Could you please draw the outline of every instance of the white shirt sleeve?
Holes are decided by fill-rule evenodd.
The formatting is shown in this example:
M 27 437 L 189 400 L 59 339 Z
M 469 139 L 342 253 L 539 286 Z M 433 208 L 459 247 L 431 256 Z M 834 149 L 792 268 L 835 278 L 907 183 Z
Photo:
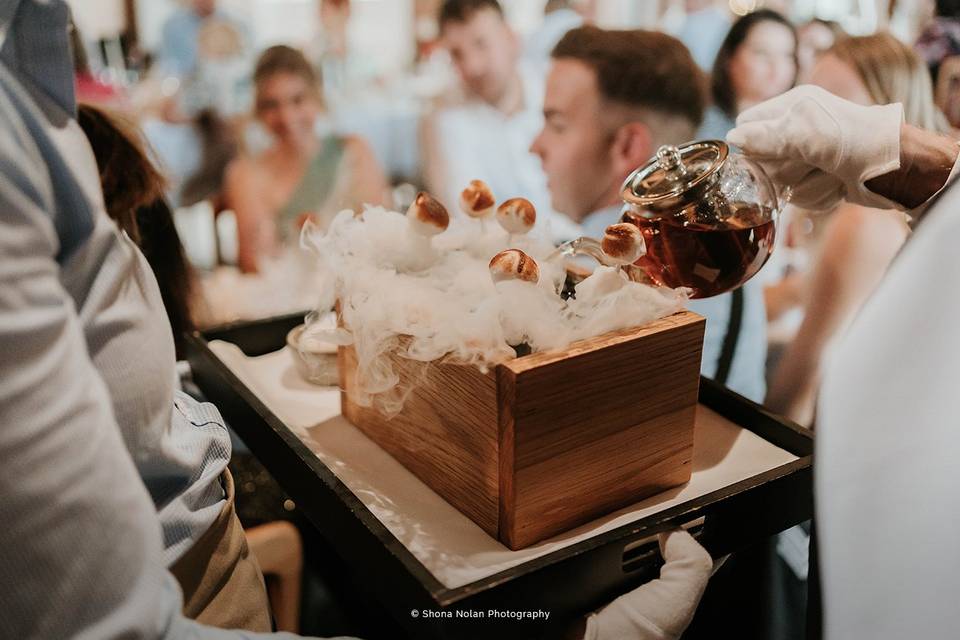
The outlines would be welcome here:
M 818 408 L 815 484 L 824 602 L 825 637 L 832 640 L 848 638 L 890 639 L 955 637 L 960 624 L 957 596 L 960 591 L 960 495 L 957 466 L 960 455 L 960 331 L 960 263 L 956 246 L 960 235 L 960 188 L 953 186 L 932 208 L 829 359 Z

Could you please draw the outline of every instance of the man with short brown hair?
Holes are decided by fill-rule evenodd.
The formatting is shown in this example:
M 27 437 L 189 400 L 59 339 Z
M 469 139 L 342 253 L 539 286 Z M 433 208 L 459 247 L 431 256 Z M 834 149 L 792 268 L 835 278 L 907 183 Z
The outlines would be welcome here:
M 530 149 L 540 157 L 547 177 L 553 208 L 580 223 L 586 236 L 601 237 L 606 226 L 620 220 L 622 203 L 620 190 L 626 177 L 636 168 L 646 163 L 662 144 L 678 145 L 693 138 L 703 114 L 707 92 L 702 74 L 683 44 L 667 34 L 642 30 L 616 31 L 587 26 L 569 31 L 553 50 L 553 63 L 547 81 L 544 103 L 545 126 Z M 707 318 L 702 365 L 702 372 L 755 401 L 761 401 L 765 393 L 766 322 L 760 281 L 750 281 L 737 292 L 690 302 L 689 308 Z
M 565 217 L 551 213 L 545 177 L 536 157 L 528 151 L 530 143 L 542 125 L 541 107 L 543 91 L 542 75 L 520 63 L 521 43 L 505 19 L 502 8 L 496 0 L 445 0 L 438 14 L 441 43 L 448 52 L 461 81 L 461 95 L 451 96 L 426 120 L 424 130 L 425 180 L 429 189 L 455 213 L 461 189 L 474 179 L 486 181 L 499 201 L 514 197 L 526 197 L 537 207 L 539 229 L 552 222 L 555 236 L 568 240 L 577 232 Z
M 621 185 L 630 172 L 647 161 L 661 144 L 676 144 L 691 139 L 702 117 L 706 96 L 702 78 L 685 47 L 674 38 L 659 32 L 632 30 L 616 31 L 587 26 L 569 31 L 553 50 L 553 66 L 548 77 L 544 108 L 545 126 L 531 148 L 540 156 L 546 173 L 554 207 L 584 225 L 589 235 L 602 235 L 603 229 L 619 215 Z

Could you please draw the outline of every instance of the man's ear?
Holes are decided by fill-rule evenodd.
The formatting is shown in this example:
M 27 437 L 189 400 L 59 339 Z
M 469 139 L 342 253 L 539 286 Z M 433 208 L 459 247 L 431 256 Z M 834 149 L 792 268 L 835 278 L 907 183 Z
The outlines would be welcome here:
M 635 169 L 647 162 L 653 154 L 651 133 L 647 125 L 637 121 L 633 121 L 621 126 L 615 134 L 611 150 L 614 170 L 624 178 Z

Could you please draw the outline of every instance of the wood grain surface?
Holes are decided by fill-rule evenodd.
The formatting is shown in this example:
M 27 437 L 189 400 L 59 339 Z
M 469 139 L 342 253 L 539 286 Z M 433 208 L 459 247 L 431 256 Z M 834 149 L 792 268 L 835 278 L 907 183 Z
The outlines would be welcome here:
M 340 347 L 340 357 L 342 413 L 345 417 L 435 491 L 493 536 L 497 537 L 499 488 L 498 479 L 497 412 L 496 387 L 493 373 L 484 374 L 474 367 L 449 364 L 427 364 L 396 356 L 392 358 L 392 365 L 402 381 L 421 379 L 407 397 L 401 413 L 389 419 L 373 408 L 358 406 L 351 397 L 355 388 L 356 354 L 352 347 Z
M 339 355 L 344 416 L 441 496 L 510 548 L 522 548 L 663 490 L 689 481 L 704 318 L 684 311 L 642 327 L 613 332 L 577 342 L 560 351 L 535 353 L 503 363 L 487 374 L 467 365 L 425 364 L 394 355 L 391 363 L 403 382 L 415 380 L 400 414 L 390 419 L 353 401 L 356 388 L 356 355 L 352 347 L 341 347 Z

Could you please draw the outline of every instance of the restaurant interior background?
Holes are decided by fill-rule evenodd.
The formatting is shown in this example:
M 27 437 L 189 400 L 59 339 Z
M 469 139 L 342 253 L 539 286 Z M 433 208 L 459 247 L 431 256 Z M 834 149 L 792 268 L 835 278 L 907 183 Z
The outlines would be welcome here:
M 440 0 L 358 0 L 328 3 L 347 7 L 347 18 L 333 16 L 325 28 L 319 0 L 218 0 L 214 5 L 239 29 L 237 41 L 221 39 L 222 51 L 213 37 L 209 57 L 188 74 L 160 61 L 164 26 L 176 11 L 190 4 L 184 0 L 71 0 L 75 23 L 86 55 L 87 74 L 78 98 L 101 104 L 128 115 L 140 125 L 168 180 L 168 196 L 176 210 L 177 225 L 191 261 L 205 274 L 199 312 L 205 325 L 287 311 L 305 306 L 302 288 L 274 287 L 268 273 L 261 273 L 262 286 L 236 273 L 237 251 L 236 219 L 222 198 L 222 182 L 229 159 L 241 149 L 263 149 L 268 137 L 251 113 L 253 98 L 252 68 L 258 54 L 271 45 L 286 44 L 302 49 L 309 61 L 321 64 L 325 109 L 317 123 L 317 131 L 359 135 L 370 145 L 393 190 L 397 207 L 427 182 L 422 124 L 443 97 L 457 85 L 456 74 L 438 40 L 437 12 Z M 657 29 L 682 36 L 688 7 L 702 14 L 706 7 L 722 16 L 709 39 L 718 39 L 732 19 L 759 8 L 779 10 L 798 26 L 816 18 L 832 22 L 853 36 L 888 30 L 904 42 L 913 42 L 934 13 L 934 0 L 689 0 L 575 0 L 566 4 L 600 27 Z M 544 27 L 544 0 L 505 0 L 501 3 L 512 29 L 525 40 L 557 38 L 556 26 Z M 945 90 L 937 94 L 942 103 L 956 103 Z M 245 308 L 250 298 L 258 299 L 256 309 Z M 339 50 L 329 56 L 330 42 Z
M 260 53 L 272 45 L 285 44 L 299 49 L 321 70 L 324 108 L 316 124 L 316 134 L 356 135 L 366 142 L 388 182 L 387 206 L 403 212 L 426 182 L 423 124 L 458 82 L 456 71 L 440 42 L 437 15 L 441 0 L 219 0 L 215 3 L 226 29 L 209 34 L 197 57 L 197 64 L 184 71 L 161 59 L 165 27 L 178 11 L 187 10 L 192 0 L 70 0 L 85 64 L 77 65 L 78 98 L 119 112 L 140 126 L 163 173 L 181 241 L 200 278 L 194 313 L 201 328 L 315 308 L 317 291 L 297 264 L 282 260 L 261 264 L 257 274 L 241 268 L 237 219 L 223 193 L 229 165 L 241 152 L 268 148 L 271 138 L 253 112 L 254 93 L 253 66 Z M 913 45 L 934 18 L 934 0 L 579 0 L 573 0 L 564 11 L 604 28 L 661 30 L 682 37 L 688 17 L 710 10 L 724 29 L 739 17 L 761 8 L 778 10 L 798 28 L 815 19 L 833 22 L 849 36 L 887 31 L 906 44 Z M 298 514 L 295 506 L 238 440 L 233 472 L 237 479 L 238 508 L 246 526 L 255 526 L 279 516 L 295 522 L 305 541 L 303 557 L 279 559 L 278 575 L 300 581 L 299 566 L 304 563 L 302 601 L 298 592 L 277 621 L 310 634 L 362 633 L 374 613 L 338 596 L 342 584 L 365 580 L 350 573 Z M 797 216 L 790 226 L 799 242 L 780 247 L 764 273 L 771 286 L 810 265 L 822 224 L 816 217 Z M 525 43 L 534 43 L 545 27 L 544 0 L 501 0 L 508 22 Z M 766 332 L 772 361 L 791 342 L 804 317 L 800 304 L 770 316 Z M 934 78 L 934 98 L 953 126 L 960 124 L 958 83 Z M 323 13 L 322 4 L 340 7 Z

